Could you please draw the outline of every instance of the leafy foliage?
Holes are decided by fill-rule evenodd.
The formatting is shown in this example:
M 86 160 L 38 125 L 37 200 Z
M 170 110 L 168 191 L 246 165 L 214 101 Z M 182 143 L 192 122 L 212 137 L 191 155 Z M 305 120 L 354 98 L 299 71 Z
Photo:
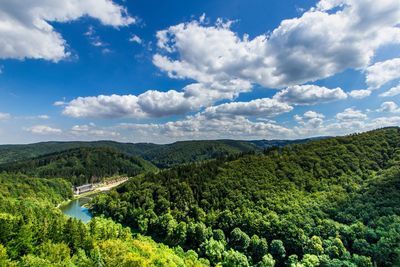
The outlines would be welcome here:
M 53 204 L 71 197 L 71 184 L 61 179 L 47 179 L 19 177 L 12 175 L 0 174 L 0 266 L 35 266 L 39 267 L 68 266 L 164 266 L 208 266 L 208 262 L 202 259 L 198 259 L 198 255 L 193 251 L 185 252 L 181 249 L 172 249 L 162 244 L 158 244 L 149 238 L 139 235 L 133 237 L 130 229 L 122 226 L 108 219 L 99 217 L 91 220 L 89 224 L 85 224 L 75 219 L 65 217 Z
M 400 260 L 400 176 L 400 128 L 386 128 L 366 133 L 314 141 L 304 144 L 267 149 L 264 155 L 252 154 L 211 161 L 180 166 L 134 179 L 106 195 L 99 195 L 94 201 L 93 211 L 98 214 L 102 214 L 130 227 L 136 232 L 152 236 L 157 241 L 194 250 L 214 264 L 218 262 L 225 266 L 285 266 L 374 266 L 397 266 Z
M 162 168 L 184 163 L 188 163 L 203 160 L 227 156 L 228 155 L 252 151 L 261 151 L 264 149 L 275 146 L 279 147 L 294 143 L 304 143 L 310 141 L 308 139 L 290 141 L 286 140 L 266 140 L 248 141 L 226 140 L 196 141 L 187 141 L 177 142 L 172 144 L 160 145 L 148 143 L 139 143 L 135 144 L 129 143 L 121 143 L 110 141 L 78 142 L 46 142 L 24 145 L 0 145 L 0 164 L 25 160 L 68 150 L 79 148 L 110 148 L 128 155 L 141 157 L 151 162 L 155 165 Z
M 152 171 L 157 169 L 152 164 L 140 158 L 128 156 L 109 148 L 77 148 L 40 157 L 24 161 L 0 165 L 0 170 L 11 172 L 23 173 L 32 177 L 56 177 L 67 178 L 75 184 L 82 184 L 90 182 L 98 182 L 104 177 L 115 175 L 124 175 L 133 176 L 146 171 Z

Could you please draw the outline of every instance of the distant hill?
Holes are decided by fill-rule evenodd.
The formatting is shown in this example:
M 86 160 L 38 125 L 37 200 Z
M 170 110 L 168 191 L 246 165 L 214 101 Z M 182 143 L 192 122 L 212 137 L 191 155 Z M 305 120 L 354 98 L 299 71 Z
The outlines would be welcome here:
M 30 159 L 7 163 L 0 165 L 0 171 L 12 173 L 22 173 L 32 177 L 47 177 L 51 178 L 56 177 L 69 179 L 74 184 L 81 184 L 89 182 L 96 182 L 101 180 L 101 178 L 116 175 L 124 175 L 133 176 L 148 171 L 153 171 L 157 169 L 153 164 L 139 157 L 127 155 L 112 148 L 108 148 L 100 147 L 96 148 L 90 147 L 80 147 L 45 155 Z
M 329 138 L 329 136 L 320 136 L 322 137 L 317 137 L 301 139 L 289 140 L 255 140 L 247 141 L 247 142 L 252 144 L 259 148 L 260 149 L 265 149 L 273 147 L 283 147 L 287 145 L 300 144 L 306 143 L 312 141 L 324 139 Z
M 0 164 L 25 160 L 45 155 L 77 148 L 98 148 L 103 147 L 112 148 L 122 153 L 132 156 L 139 156 L 151 162 L 155 165 L 162 168 L 180 164 L 220 157 L 228 155 L 253 151 L 261 151 L 268 147 L 277 146 L 281 147 L 290 144 L 295 144 L 307 142 L 312 139 L 303 139 L 299 140 L 257 140 L 251 141 L 229 140 L 210 140 L 188 141 L 182 141 L 163 145 L 148 143 L 122 143 L 111 141 L 77 142 L 45 142 L 23 145 L 0 145 Z

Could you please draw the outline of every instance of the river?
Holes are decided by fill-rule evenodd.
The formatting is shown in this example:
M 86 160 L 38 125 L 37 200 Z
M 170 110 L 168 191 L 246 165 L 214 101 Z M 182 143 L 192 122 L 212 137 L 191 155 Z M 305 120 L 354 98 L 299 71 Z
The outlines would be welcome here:
M 69 203 L 61 207 L 60 208 L 62 212 L 66 215 L 70 217 L 73 217 L 78 219 L 85 223 L 89 222 L 91 220 L 92 216 L 89 209 L 83 206 L 85 204 L 89 202 L 91 198 L 85 197 L 81 197 L 81 198 L 70 201 Z

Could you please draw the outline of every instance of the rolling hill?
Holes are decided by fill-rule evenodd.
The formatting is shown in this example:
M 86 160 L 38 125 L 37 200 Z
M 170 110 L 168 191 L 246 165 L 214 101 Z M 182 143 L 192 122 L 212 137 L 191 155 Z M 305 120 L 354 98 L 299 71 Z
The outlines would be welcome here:
M 238 156 L 234 159 L 224 159 L 178 166 L 129 181 L 108 195 L 100 195 L 92 202 L 95 213 L 110 217 L 140 233 L 152 236 L 156 241 L 197 251 L 201 257 L 208 258 L 213 266 L 228 260 L 223 255 L 232 252 L 240 264 L 227 266 L 325 266 L 400 266 L 400 128 L 386 128 L 364 133 L 313 141 L 307 143 L 266 150 L 263 154 L 250 154 Z
M 49 178 L 56 177 L 69 179 L 74 184 L 81 184 L 89 182 L 95 182 L 99 181 L 104 177 L 116 175 L 123 175 L 134 176 L 140 173 L 149 171 L 153 171 L 157 169 L 154 165 L 139 157 L 127 155 L 112 148 L 108 148 L 100 147 L 96 148 L 90 147 L 80 147 L 41 156 L 31 159 L 8 163 L 0 165 L 0 171 L 4 171 L 10 173 L 20 173 L 25 174 L 31 177 L 40 177 Z
M 245 153 L 251 151 L 256 151 L 261 152 L 266 148 L 273 146 L 284 146 L 289 144 L 304 143 L 313 139 L 301 139 L 299 140 L 263 140 L 249 141 L 227 140 L 211 140 L 189 141 L 182 141 L 163 145 L 148 143 L 122 143 L 111 141 L 77 142 L 45 142 L 23 145 L 0 145 L 0 164 L 14 162 L 34 158 L 45 155 L 77 148 L 95 148 L 104 147 L 111 148 L 131 156 L 139 156 L 151 162 L 158 167 L 163 168 L 183 163 L 187 163 L 230 155 L 240 153 Z

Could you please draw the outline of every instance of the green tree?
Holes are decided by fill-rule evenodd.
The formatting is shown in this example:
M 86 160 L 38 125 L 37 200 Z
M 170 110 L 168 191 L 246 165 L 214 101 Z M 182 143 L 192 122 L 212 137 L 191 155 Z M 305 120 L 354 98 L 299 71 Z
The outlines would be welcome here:
M 224 252 L 224 258 L 222 264 L 222 266 L 227 267 L 248 267 L 249 265 L 249 263 L 245 255 L 239 252 L 232 249 L 229 250 Z
M 256 263 L 262 260 L 262 259 L 268 252 L 268 246 L 267 242 L 265 238 L 260 238 L 256 235 L 253 235 L 250 240 L 248 251 L 249 254 L 252 258 L 254 263 Z
M 237 251 L 244 252 L 246 251 L 250 243 L 250 239 L 248 235 L 239 228 L 236 228 L 232 230 L 230 234 L 229 243 L 230 247 Z
M 211 264 L 215 265 L 223 260 L 223 254 L 225 250 L 225 247 L 222 241 L 218 241 L 211 238 L 203 243 L 200 248 L 202 252 L 203 255 L 209 259 Z
M 280 240 L 272 240 L 270 247 L 271 247 L 271 253 L 274 258 L 277 259 L 281 260 L 281 259 L 285 258 L 286 254 L 286 251 L 282 241 Z

